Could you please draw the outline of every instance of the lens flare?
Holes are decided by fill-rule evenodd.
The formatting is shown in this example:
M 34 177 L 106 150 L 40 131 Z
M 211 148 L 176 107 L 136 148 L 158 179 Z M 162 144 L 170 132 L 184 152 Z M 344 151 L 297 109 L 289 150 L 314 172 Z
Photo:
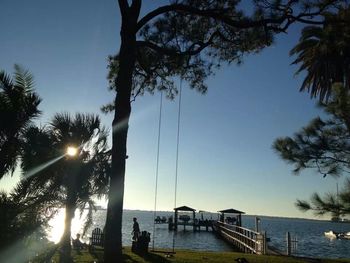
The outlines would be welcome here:
M 67 149 L 66 153 L 67 155 L 72 157 L 76 155 L 78 151 L 78 150 L 77 148 L 72 146 L 68 146 Z
M 33 176 L 41 171 L 45 169 L 51 165 L 55 163 L 64 157 L 64 155 L 62 155 L 58 157 L 49 161 L 38 166 L 28 171 L 23 176 L 27 178 Z

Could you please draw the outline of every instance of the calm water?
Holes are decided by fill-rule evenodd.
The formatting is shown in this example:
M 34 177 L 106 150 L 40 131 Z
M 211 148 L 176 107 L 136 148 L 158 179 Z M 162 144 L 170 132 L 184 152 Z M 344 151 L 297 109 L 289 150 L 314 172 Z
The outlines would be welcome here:
M 267 236 L 272 240 L 268 243 L 282 251 L 285 251 L 285 240 L 286 232 L 289 231 L 293 237 L 297 237 L 298 243 L 297 250 L 292 254 L 300 256 L 316 257 L 335 258 L 350 258 L 350 240 L 330 240 L 324 236 L 324 232 L 331 230 L 339 232 L 346 232 L 350 231 L 350 223 L 334 223 L 323 221 L 319 221 L 299 219 L 261 217 L 261 229 L 267 232 Z M 174 242 L 175 248 L 214 251 L 231 251 L 232 249 L 224 242 L 211 233 L 203 231 L 194 233 L 189 227 L 186 232 L 180 227 L 177 233 L 168 231 L 167 224 L 162 225 L 156 225 L 155 238 L 154 243 L 156 248 L 172 248 Z M 145 230 L 153 234 L 153 212 L 145 211 L 133 211 L 125 210 L 123 217 L 123 244 L 127 246 L 131 245 L 132 218 L 137 216 L 141 231 Z M 105 221 L 105 210 L 98 210 L 94 216 L 94 224 L 88 232 L 95 227 L 103 228 Z M 255 220 L 253 216 L 243 216 L 243 226 L 253 229 Z M 81 222 L 76 218 L 73 224 L 72 235 L 80 231 Z M 207 214 L 203 217 L 210 219 L 210 218 L 217 219 L 217 214 Z M 171 216 L 172 212 L 160 212 L 156 215 L 163 216 Z M 56 230 L 59 223 L 55 222 Z M 88 242 L 88 235 L 84 240 Z M 149 245 L 152 246 L 153 239 Z

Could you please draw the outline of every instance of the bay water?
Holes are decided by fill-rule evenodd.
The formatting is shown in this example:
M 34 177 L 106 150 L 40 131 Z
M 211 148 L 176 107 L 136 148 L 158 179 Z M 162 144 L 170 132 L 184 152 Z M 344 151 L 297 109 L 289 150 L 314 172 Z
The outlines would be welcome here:
M 346 240 L 336 239 L 332 240 L 324 236 L 324 232 L 332 230 L 338 232 L 350 232 L 350 223 L 339 223 L 326 221 L 291 218 L 284 218 L 259 216 L 260 220 L 260 229 L 266 232 L 267 236 L 270 240 L 269 245 L 283 252 L 286 252 L 286 231 L 290 232 L 291 236 L 297 240 L 297 249 L 292 254 L 298 256 L 332 258 L 350 258 L 350 240 Z M 211 251 L 232 251 L 232 247 L 219 238 L 210 231 L 193 232 L 189 226 L 185 232 L 181 226 L 177 232 L 169 231 L 167 224 L 153 224 L 154 220 L 154 211 L 124 210 L 123 217 L 122 240 L 124 246 L 130 246 L 131 244 L 133 217 L 137 217 L 141 231 L 147 231 L 151 233 L 151 240 L 150 247 L 163 248 L 171 250 L 174 246 L 175 249 L 183 249 Z M 82 239 L 87 243 L 92 230 L 97 227 L 103 229 L 105 224 L 106 210 L 97 210 L 94 214 L 93 224 Z M 243 215 L 242 220 L 243 226 L 254 230 L 255 226 L 255 216 Z M 82 233 L 82 221 L 76 215 L 72 227 L 72 234 Z M 53 235 L 54 230 L 61 223 L 55 222 L 52 228 L 48 231 L 52 241 L 55 241 Z M 217 214 L 209 213 L 204 213 L 204 219 L 217 219 Z M 174 216 L 172 212 L 157 212 L 156 215 L 162 217 Z M 197 219 L 203 215 L 196 215 Z

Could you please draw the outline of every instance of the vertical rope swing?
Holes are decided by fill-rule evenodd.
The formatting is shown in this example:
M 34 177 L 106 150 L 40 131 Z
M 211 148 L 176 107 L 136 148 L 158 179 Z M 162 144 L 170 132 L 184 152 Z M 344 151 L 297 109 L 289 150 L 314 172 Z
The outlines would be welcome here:
M 182 79 L 181 77 L 180 82 L 179 98 L 178 107 L 177 132 L 176 152 L 176 157 L 175 176 L 175 180 L 174 199 L 174 208 L 176 208 L 177 204 L 177 193 L 178 175 L 178 170 L 179 152 L 180 133 L 181 114 L 181 110 L 182 92 Z
M 161 129 L 161 125 L 163 102 L 163 92 L 161 91 L 159 110 L 158 130 L 157 143 L 156 171 L 155 178 L 155 198 L 154 200 L 153 227 L 152 252 L 156 252 L 171 253 L 175 253 L 175 230 L 173 233 L 173 237 L 172 252 L 160 251 L 155 251 L 155 245 L 156 223 L 155 223 L 157 208 L 158 181 L 159 173 L 159 165 L 160 149 Z M 178 174 L 179 153 L 180 135 L 180 131 L 181 111 L 182 89 L 182 78 L 180 79 L 179 100 L 178 104 L 177 125 L 177 131 L 176 150 L 175 171 L 174 194 L 174 207 L 176 207 L 177 201 L 177 196 Z
M 182 91 L 182 78 L 180 78 L 179 100 L 178 105 L 177 132 L 176 151 L 176 156 L 175 173 L 174 192 L 174 208 L 178 207 L 177 206 L 177 195 L 178 175 L 178 170 L 179 156 L 179 152 L 180 132 L 181 115 L 181 111 Z M 174 230 L 173 237 L 173 253 L 175 249 L 175 232 Z
M 159 112 L 158 129 L 157 148 L 156 167 L 155 189 L 154 209 L 153 220 L 153 233 L 152 246 L 152 250 L 154 250 L 155 238 L 156 229 L 155 226 L 156 213 L 157 209 L 157 198 L 158 186 L 159 166 L 160 147 L 161 129 L 162 110 L 163 98 L 163 93 L 161 90 L 160 101 Z

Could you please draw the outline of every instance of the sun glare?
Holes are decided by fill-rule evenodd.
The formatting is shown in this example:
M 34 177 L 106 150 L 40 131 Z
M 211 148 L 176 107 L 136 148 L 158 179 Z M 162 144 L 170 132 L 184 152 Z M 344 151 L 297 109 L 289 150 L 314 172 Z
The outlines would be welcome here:
M 66 150 L 67 155 L 71 156 L 75 156 L 77 154 L 78 150 L 76 147 L 70 146 L 68 147 L 67 148 L 67 152 Z
M 50 220 L 49 225 L 50 225 L 50 229 L 48 231 L 48 239 L 53 242 L 57 244 L 60 240 L 64 231 L 64 225 L 65 213 L 63 209 L 54 217 L 54 218 Z
M 47 229 L 48 239 L 48 240 L 53 242 L 57 244 L 61 239 L 64 231 L 64 227 L 65 213 L 64 209 L 60 209 L 56 216 L 49 221 L 49 226 L 51 226 Z M 76 210 L 78 211 L 75 211 L 75 215 L 72 221 L 71 230 L 71 237 L 75 237 L 77 233 L 83 234 L 84 220 L 84 219 L 88 211 L 84 211 L 84 212 L 81 219 L 80 216 L 80 211 Z M 84 242 L 88 242 L 89 240 L 89 236 L 85 236 L 81 238 Z

